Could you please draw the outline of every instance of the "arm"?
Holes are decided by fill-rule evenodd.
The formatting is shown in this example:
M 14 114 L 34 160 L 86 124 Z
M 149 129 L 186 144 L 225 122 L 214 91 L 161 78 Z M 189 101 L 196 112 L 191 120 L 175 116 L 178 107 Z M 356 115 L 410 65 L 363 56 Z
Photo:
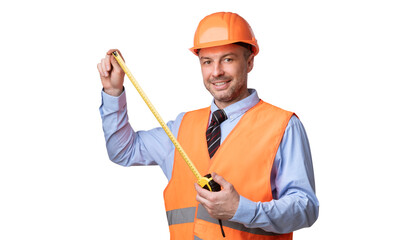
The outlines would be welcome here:
M 99 71 L 103 86 L 102 97 L 102 104 L 100 107 L 100 111 L 108 155 L 111 161 L 123 166 L 142 165 L 160 165 L 166 176 L 170 178 L 172 170 L 172 164 L 173 158 L 169 155 L 174 153 L 174 147 L 165 133 L 162 128 L 157 128 L 147 131 L 141 131 L 135 132 L 129 123 L 128 119 L 126 101 L 126 96 L 123 90 L 123 81 L 124 73 L 119 72 L 120 68 L 111 53 L 115 50 L 112 48 L 97 66 Z M 169 121 L 167 125 L 173 133 L 175 137 L 184 114 L 180 114 L 177 118 L 175 122 Z M 109 63 L 110 68 L 107 67 Z
M 102 104 L 100 107 L 100 112 L 102 119 L 102 123 L 108 154 L 111 161 L 123 166 L 146 165 L 160 165 L 165 173 L 165 161 L 169 153 L 174 151 L 174 147 L 165 133 L 162 128 L 155 128 L 148 131 L 141 131 L 135 132 L 131 126 L 128 120 L 126 101 L 126 96 L 124 91 L 119 97 L 114 97 L 107 94 L 103 90 L 102 95 Z M 171 121 L 166 124 L 176 136 L 183 114 L 181 113 L 175 122 Z
M 304 128 L 298 118 L 293 116 L 288 125 L 277 153 L 271 176 L 271 184 L 274 197 L 279 199 L 268 202 L 262 202 L 255 203 L 241 196 L 238 209 L 231 220 L 241 223 L 250 228 L 261 228 L 267 231 L 279 233 L 288 233 L 302 228 L 311 226 L 318 219 L 319 204 L 315 194 L 315 183 L 312 162 L 308 140 Z

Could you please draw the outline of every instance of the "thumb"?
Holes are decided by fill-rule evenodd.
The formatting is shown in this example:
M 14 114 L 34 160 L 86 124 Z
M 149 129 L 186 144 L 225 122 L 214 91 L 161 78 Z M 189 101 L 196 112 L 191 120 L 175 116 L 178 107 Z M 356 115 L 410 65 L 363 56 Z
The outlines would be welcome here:
M 117 61 L 113 55 L 113 52 L 116 52 L 123 60 L 124 61 L 125 61 L 122 54 L 121 53 L 118 49 L 111 49 L 106 53 L 109 57 L 110 55 L 110 60 L 112 67 L 113 67 L 120 72 L 121 68 Z
M 115 69 L 120 71 L 121 69 L 121 68 L 115 57 L 112 55 L 110 57 L 111 64 Z
M 213 180 L 219 184 L 223 189 L 229 186 L 230 184 L 230 183 L 226 181 L 223 177 L 214 172 L 213 171 L 212 176 Z

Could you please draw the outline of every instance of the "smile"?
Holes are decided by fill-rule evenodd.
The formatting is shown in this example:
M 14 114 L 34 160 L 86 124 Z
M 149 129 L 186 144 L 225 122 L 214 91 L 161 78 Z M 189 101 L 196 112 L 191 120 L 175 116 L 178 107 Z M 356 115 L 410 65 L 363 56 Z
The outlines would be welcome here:
M 226 84 L 232 81 L 232 79 L 218 79 L 217 81 L 213 81 L 212 84 L 216 86 L 221 86 Z
M 230 85 L 230 82 L 233 80 L 227 80 L 229 81 L 214 82 L 212 83 L 213 89 L 213 90 L 220 91 L 228 89 Z

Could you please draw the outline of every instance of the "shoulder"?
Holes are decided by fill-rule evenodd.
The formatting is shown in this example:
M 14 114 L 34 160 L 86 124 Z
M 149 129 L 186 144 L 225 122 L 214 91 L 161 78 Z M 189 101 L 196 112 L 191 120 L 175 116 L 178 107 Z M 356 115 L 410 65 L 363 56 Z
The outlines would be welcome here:
M 294 112 L 286 110 L 277 106 L 271 104 L 262 100 L 260 100 L 260 102 L 264 108 L 265 108 L 272 111 L 284 113 L 289 114 L 294 114 Z
M 304 141 L 308 141 L 307 138 L 307 134 L 305 129 L 302 123 L 299 118 L 295 115 L 293 115 L 289 121 L 286 128 L 284 136 L 284 141 L 289 138 L 292 139 L 303 139 Z
M 297 118 L 296 114 L 295 113 L 276 106 L 269 103 L 265 102 L 261 100 L 258 105 L 259 105 L 259 111 L 261 111 L 265 113 L 263 114 L 273 118 L 282 119 L 287 122 L 293 117 Z
M 288 123 L 287 129 L 288 128 L 303 128 L 302 122 L 300 120 L 297 115 L 293 114 Z

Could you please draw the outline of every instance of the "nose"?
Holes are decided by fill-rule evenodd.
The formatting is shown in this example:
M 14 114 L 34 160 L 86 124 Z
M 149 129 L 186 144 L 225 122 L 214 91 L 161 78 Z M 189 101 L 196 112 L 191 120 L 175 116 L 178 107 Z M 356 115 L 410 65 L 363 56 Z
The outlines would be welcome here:
M 219 77 L 225 74 L 224 73 L 223 67 L 221 63 L 222 62 L 218 62 L 214 64 L 213 65 L 213 69 L 212 76 L 215 77 Z

